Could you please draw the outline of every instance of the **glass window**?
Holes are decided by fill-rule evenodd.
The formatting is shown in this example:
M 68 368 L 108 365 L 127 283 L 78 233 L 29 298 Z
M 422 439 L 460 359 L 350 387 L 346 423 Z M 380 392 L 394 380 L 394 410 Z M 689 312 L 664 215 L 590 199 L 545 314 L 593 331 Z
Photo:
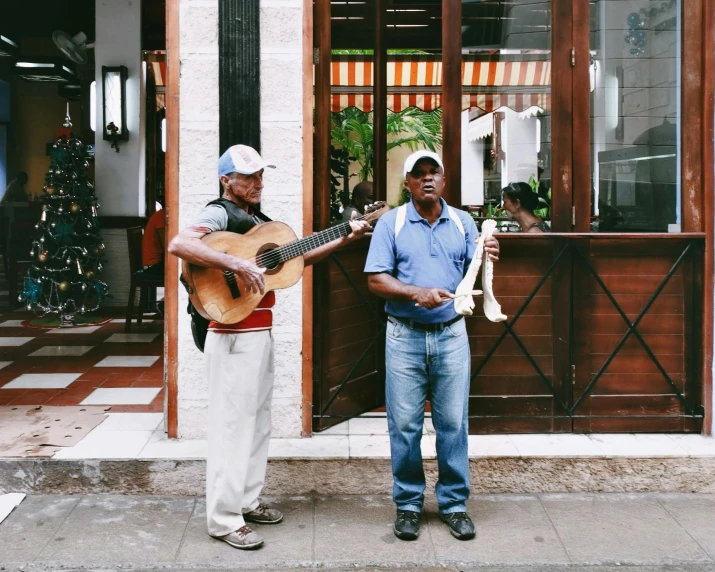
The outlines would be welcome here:
M 462 116 L 462 204 L 467 205 L 477 218 L 498 216 L 502 219 L 502 230 L 526 230 L 529 225 L 544 221 L 547 229 L 550 220 L 551 158 L 551 2 L 542 0 L 516 0 L 509 2 L 480 2 L 462 0 L 462 75 L 463 79 Z M 513 209 L 501 208 L 501 189 L 515 183 L 525 183 L 531 190 L 521 203 L 519 214 L 529 211 L 529 216 L 514 218 Z
M 591 102 L 592 230 L 603 232 L 679 232 L 681 228 L 680 153 L 680 126 L 681 0 L 656 1 L 646 0 L 592 0 L 590 19 L 591 62 L 590 71 Z

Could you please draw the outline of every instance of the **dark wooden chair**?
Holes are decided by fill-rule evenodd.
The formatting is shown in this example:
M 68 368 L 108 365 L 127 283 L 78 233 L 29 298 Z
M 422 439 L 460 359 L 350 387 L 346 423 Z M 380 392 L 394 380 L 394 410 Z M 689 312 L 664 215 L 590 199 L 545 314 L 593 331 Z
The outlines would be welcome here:
M 9 307 L 14 308 L 18 306 L 17 295 L 18 297 L 18 282 L 20 278 L 33 261 L 30 255 L 30 249 L 36 232 L 35 227 L 36 222 L 23 221 L 19 222 L 14 222 L 9 225 L 9 238 L 7 244 L 7 271 L 9 302 Z
M 0 211 L 0 254 L 3 258 L 3 270 L 6 280 L 9 276 L 9 260 L 8 255 L 9 241 L 10 219 L 2 213 Z
M 127 229 L 127 236 L 129 253 L 130 273 L 130 289 L 125 326 L 125 331 L 130 333 L 135 306 L 135 295 L 138 287 L 140 291 L 139 312 L 137 316 L 137 324 L 141 326 L 144 309 L 148 301 L 150 288 L 164 287 L 164 278 L 145 274 L 142 263 L 142 240 L 143 232 L 142 227 L 132 227 Z

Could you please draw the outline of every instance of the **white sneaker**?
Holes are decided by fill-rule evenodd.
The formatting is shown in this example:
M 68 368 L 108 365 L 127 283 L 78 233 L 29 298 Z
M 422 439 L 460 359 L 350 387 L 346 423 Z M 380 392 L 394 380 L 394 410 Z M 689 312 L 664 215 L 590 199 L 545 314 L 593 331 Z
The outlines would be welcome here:
M 240 549 L 254 549 L 263 545 L 264 539 L 253 530 L 247 526 L 243 526 L 236 531 L 223 536 L 214 536 L 212 537 L 223 541 L 235 548 Z
M 275 524 L 280 523 L 283 519 L 283 514 L 278 510 L 261 503 L 256 509 L 248 513 L 244 513 L 243 515 L 245 522 L 251 522 L 261 524 Z

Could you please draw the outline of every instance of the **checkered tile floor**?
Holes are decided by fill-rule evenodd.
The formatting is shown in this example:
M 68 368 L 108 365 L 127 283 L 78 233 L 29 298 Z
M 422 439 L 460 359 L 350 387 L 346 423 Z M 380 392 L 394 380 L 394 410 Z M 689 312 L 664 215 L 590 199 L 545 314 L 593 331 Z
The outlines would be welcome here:
M 131 334 L 124 334 L 124 320 L 118 317 L 103 326 L 48 330 L 22 327 L 22 321 L 33 317 L 30 313 L 18 311 L 0 314 L 0 405 L 111 405 L 111 412 L 162 412 L 164 399 L 163 378 L 163 320 L 147 315 L 142 326 L 133 325 Z

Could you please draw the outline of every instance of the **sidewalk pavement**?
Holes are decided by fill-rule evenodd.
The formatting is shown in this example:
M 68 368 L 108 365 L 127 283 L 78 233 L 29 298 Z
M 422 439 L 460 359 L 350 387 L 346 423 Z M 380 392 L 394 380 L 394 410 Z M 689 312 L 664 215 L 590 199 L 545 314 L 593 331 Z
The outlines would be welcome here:
M 599 571 L 623 570 L 626 565 L 633 572 L 664 570 L 715 572 L 715 495 L 693 494 L 544 494 L 473 496 L 468 505 L 479 534 L 474 541 L 457 541 L 438 519 L 434 497 L 428 499 L 420 537 L 415 543 L 396 540 L 392 531 L 394 508 L 389 496 L 291 497 L 264 499 L 283 511 L 286 519 L 279 525 L 255 527 L 267 539 L 264 547 L 255 551 L 240 551 L 207 536 L 204 499 L 195 497 L 95 495 L 87 496 L 28 496 L 0 526 L 0 571 L 30 571 L 88 569 L 271 570 L 294 568 L 340 570 L 352 569 L 463 570 L 477 568 L 484 572 L 502 572 L 518 566 L 525 570 L 582 572 L 586 566 L 604 566 Z

